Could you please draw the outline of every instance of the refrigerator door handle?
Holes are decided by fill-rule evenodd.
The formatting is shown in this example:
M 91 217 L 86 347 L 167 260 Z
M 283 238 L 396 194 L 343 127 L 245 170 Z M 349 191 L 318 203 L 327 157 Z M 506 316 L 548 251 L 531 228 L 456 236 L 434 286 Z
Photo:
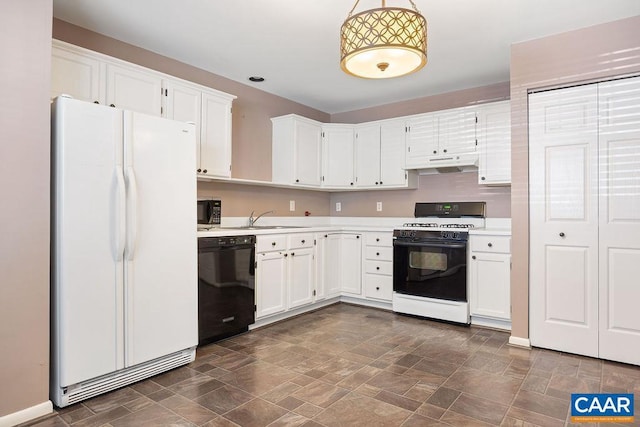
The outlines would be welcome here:
M 126 192 L 124 176 L 124 171 L 122 166 L 118 166 L 116 172 L 116 178 L 118 195 L 117 198 L 118 202 L 117 209 L 117 240 L 116 251 L 115 258 L 117 262 L 122 261 L 124 254 L 126 239 L 126 224 L 125 220 L 126 214 Z
M 132 261 L 134 257 L 136 247 L 137 235 L 137 186 L 135 174 L 133 167 L 129 166 L 127 170 L 128 189 L 127 194 L 128 198 L 127 205 L 128 209 L 127 222 L 128 229 L 126 251 L 126 260 Z

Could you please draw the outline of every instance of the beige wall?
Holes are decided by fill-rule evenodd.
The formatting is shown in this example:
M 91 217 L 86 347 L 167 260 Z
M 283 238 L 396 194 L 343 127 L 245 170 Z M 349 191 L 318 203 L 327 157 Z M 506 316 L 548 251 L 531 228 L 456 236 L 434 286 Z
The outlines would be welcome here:
M 495 218 L 510 218 L 510 187 L 490 187 L 478 184 L 478 172 L 467 172 L 465 173 L 449 173 L 420 176 L 418 189 L 410 190 L 366 191 L 350 193 L 331 193 L 331 216 L 410 217 L 414 216 L 414 206 L 416 202 L 471 201 L 487 201 L 487 216 Z M 335 202 L 341 202 L 341 212 L 335 212 Z M 376 202 L 382 202 L 382 212 L 376 212 Z
M 433 95 L 416 99 L 347 112 L 331 114 L 331 123 L 360 123 L 368 121 L 398 117 L 445 109 L 461 107 L 469 105 L 509 99 L 510 93 L 509 81 L 492 85 Z
M 0 86 L 3 99 L 0 105 L 0 382 L 0 417 L 48 401 L 49 355 L 49 180 L 50 161 L 49 150 L 50 130 L 49 107 L 52 0 L 5 0 L 0 3 L 0 51 L 3 55 L 0 70 Z
M 309 211 L 312 216 L 329 216 L 329 194 L 324 192 L 286 189 L 278 188 L 211 182 L 199 182 L 199 197 L 219 198 L 222 202 L 222 217 L 248 217 L 253 210 L 257 214 L 271 210 L 275 210 L 274 216 L 304 216 L 305 211 Z M 289 211 L 289 203 L 291 199 L 295 201 L 296 208 L 294 212 Z
M 512 193 L 511 202 L 512 224 L 512 333 L 514 337 L 529 338 L 528 311 L 529 267 L 528 146 L 527 103 L 527 93 L 529 89 L 562 85 L 606 78 L 623 74 L 640 72 L 640 16 L 513 45 L 511 51 L 511 97 L 512 119 Z

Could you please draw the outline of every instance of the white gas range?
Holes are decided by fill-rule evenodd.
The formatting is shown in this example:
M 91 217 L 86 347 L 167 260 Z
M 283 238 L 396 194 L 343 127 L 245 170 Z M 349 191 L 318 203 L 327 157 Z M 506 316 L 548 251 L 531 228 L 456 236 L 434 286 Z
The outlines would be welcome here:
M 484 228 L 486 202 L 460 202 L 458 203 L 417 203 L 415 209 L 416 222 L 406 223 L 394 231 L 393 311 L 400 313 L 466 324 L 470 322 L 468 301 L 467 276 L 466 270 L 468 229 Z

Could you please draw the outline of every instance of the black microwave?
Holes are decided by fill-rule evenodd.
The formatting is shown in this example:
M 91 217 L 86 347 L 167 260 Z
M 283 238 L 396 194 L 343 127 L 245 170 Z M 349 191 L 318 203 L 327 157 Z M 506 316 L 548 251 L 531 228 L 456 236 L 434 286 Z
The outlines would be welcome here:
M 203 199 L 199 199 L 197 202 L 197 224 L 204 224 L 219 225 L 221 222 L 221 200 Z

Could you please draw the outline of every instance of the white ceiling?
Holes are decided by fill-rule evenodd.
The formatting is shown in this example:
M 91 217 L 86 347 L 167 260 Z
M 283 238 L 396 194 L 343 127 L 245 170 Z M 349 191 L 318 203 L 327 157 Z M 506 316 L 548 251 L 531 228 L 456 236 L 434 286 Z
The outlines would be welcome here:
M 355 2 L 349 0 L 53 0 L 55 17 L 68 22 L 301 103 L 328 113 L 336 113 L 509 80 L 510 44 L 640 14 L 640 0 L 413 0 L 428 24 L 428 63 L 419 73 L 399 78 L 382 80 L 366 80 L 346 75 L 339 67 L 339 29 Z M 381 0 L 361 0 L 355 12 L 381 6 Z M 410 8 L 409 0 L 388 0 L 386 5 Z M 266 82 L 252 83 L 247 80 L 249 76 L 263 76 Z

